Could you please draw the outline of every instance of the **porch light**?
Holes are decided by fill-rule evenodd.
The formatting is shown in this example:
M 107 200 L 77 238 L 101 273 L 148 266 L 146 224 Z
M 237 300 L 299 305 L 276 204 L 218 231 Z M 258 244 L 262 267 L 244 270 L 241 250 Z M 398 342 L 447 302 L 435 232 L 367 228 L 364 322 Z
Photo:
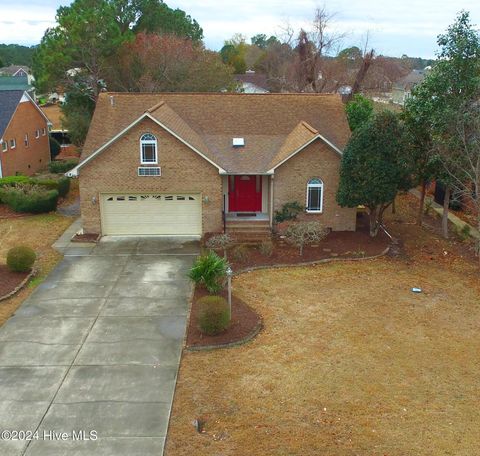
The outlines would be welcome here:
M 233 138 L 232 143 L 233 147 L 241 147 L 245 146 L 245 142 L 244 138 L 237 137 L 239 138 Z

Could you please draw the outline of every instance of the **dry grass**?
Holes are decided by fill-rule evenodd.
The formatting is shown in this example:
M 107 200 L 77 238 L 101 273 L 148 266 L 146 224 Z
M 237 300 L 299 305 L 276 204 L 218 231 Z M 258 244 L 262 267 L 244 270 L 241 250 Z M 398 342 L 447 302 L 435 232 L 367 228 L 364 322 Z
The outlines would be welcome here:
M 234 281 L 235 293 L 263 315 L 266 329 L 252 342 L 236 349 L 184 354 L 182 361 L 167 443 L 167 456 L 320 455 L 390 455 L 472 455 L 478 453 L 478 439 L 480 376 L 480 289 L 477 265 L 456 252 L 457 244 L 438 239 L 430 231 L 408 224 L 410 214 L 393 216 L 400 222 L 393 230 L 409 236 L 404 257 L 294 269 L 259 271 L 241 276 Z M 191 422 L 198 417 L 205 421 L 205 433 L 198 434 Z M 410 292 L 413 285 L 423 288 L 421 295 Z M 408 209 L 406 200 L 399 209 Z
M 0 325 L 4 323 L 15 311 L 22 302 L 27 298 L 34 288 L 53 268 L 62 257 L 58 252 L 54 250 L 51 246 L 72 222 L 72 218 L 61 216 L 53 213 L 10 219 L 4 219 L 0 220 L 0 262 L 5 263 L 8 250 L 17 245 L 27 245 L 33 248 L 37 255 L 36 267 L 38 268 L 39 272 L 37 276 L 26 288 L 10 299 L 0 302 Z

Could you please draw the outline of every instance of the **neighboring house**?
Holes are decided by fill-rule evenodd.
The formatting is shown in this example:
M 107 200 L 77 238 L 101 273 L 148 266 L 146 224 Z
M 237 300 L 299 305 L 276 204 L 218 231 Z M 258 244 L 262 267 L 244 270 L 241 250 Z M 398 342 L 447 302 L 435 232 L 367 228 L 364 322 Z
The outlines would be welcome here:
M 424 70 L 413 70 L 406 76 L 397 81 L 393 84 L 392 93 L 392 102 L 398 104 L 403 105 L 405 101 L 410 95 L 412 88 L 419 83 L 422 82 L 425 77 L 426 73 L 426 69 Z
M 32 85 L 34 79 L 28 66 L 14 65 L 9 66 L 0 68 L 0 75 L 6 76 L 23 78 L 27 78 L 29 85 Z
M 356 208 L 340 208 L 335 199 L 337 191 L 342 150 L 348 141 L 350 133 L 340 96 L 331 94 L 274 94 L 260 95 L 207 93 L 199 94 L 169 93 L 136 94 L 130 93 L 100 93 L 80 162 L 68 175 L 80 177 L 81 208 L 84 232 L 108 235 L 195 235 L 200 236 L 244 223 L 259 223 L 271 228 L 275 211 L 280 210 L 285 203 L 296 201 L 306 206 L 302 219 L 318 221 L 333 230 L 356 230 Z
M 50 160 L 50 152 L 48 130 L 48 120 L 40 109 L 27 92 L 20 90 L 0 91 L 0 177 L 20 174 L 31 175 L 46 166 Z
M 33 95 L 33 86 L 29 85 L 28 78 L 23 76 L 21 77 L 8 76 L 4 76 L 0 75 L 0 91 L 11 90 L 18 90 L 27 91 Z
M 246 74 L 235 74 L 234 77 L 235 80 L 240 83 L 240 92 L 250 94 L 255 93 L 269 93 L 267 81 L 267 76 L 264 74 L 259 74 L 252 70 L 247 70 Z
M 68 130 L 64 128 L 62 120 L 63 115 L 59 104 L 51 104 L 42 106 L 41 109 L 50 122 L 50 136 L 60 143 L 61 149 L 60 154 L 53 158 L 60 159 L 78 158 L 79 154 L 78 148 L 71 143 Z

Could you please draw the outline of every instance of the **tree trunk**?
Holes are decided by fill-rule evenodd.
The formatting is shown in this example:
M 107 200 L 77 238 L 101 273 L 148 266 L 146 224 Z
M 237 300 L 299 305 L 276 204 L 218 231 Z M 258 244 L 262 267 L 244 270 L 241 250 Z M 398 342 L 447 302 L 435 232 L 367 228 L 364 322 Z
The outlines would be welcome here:
M 370 208 L 369 212 L 370 232 L 370 237 L 375 237 L 378 233 L 377 213 L 378 211 L 377 207 L 373 208 Z
M 442 236 L 446 239 L 448 239 L 448 216 L 450 197 L 450 187 L 446 185 L 444 200 L 443 204 L 442 225 Z
M 352 99 L 355 94 L 359 93 L 363 81 L 367 73 L 369 68 L 373 62 L 375 53 L 373 49 L 372 49 L 364 55 L 359 69 L 356 75 L 355 80 L 353 84 L 351 93 L 346 97 L 348 102 Z
M 422 183 L 420 199 L 419 208 L 417 215 L 417 224 L 422 227 L 424 208 L 427 184 L 424 180 Z

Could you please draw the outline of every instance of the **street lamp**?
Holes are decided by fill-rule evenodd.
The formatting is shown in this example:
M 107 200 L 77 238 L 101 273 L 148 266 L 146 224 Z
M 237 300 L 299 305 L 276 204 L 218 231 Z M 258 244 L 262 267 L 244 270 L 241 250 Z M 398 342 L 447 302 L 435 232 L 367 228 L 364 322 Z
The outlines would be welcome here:
M 228 297 L 229 312 L 230 316 L 230 321 L 232 317 L 232 305 L 231 280 L 233 275 L 233 271 L 229 265 L 226 270 L 227 279 Z

